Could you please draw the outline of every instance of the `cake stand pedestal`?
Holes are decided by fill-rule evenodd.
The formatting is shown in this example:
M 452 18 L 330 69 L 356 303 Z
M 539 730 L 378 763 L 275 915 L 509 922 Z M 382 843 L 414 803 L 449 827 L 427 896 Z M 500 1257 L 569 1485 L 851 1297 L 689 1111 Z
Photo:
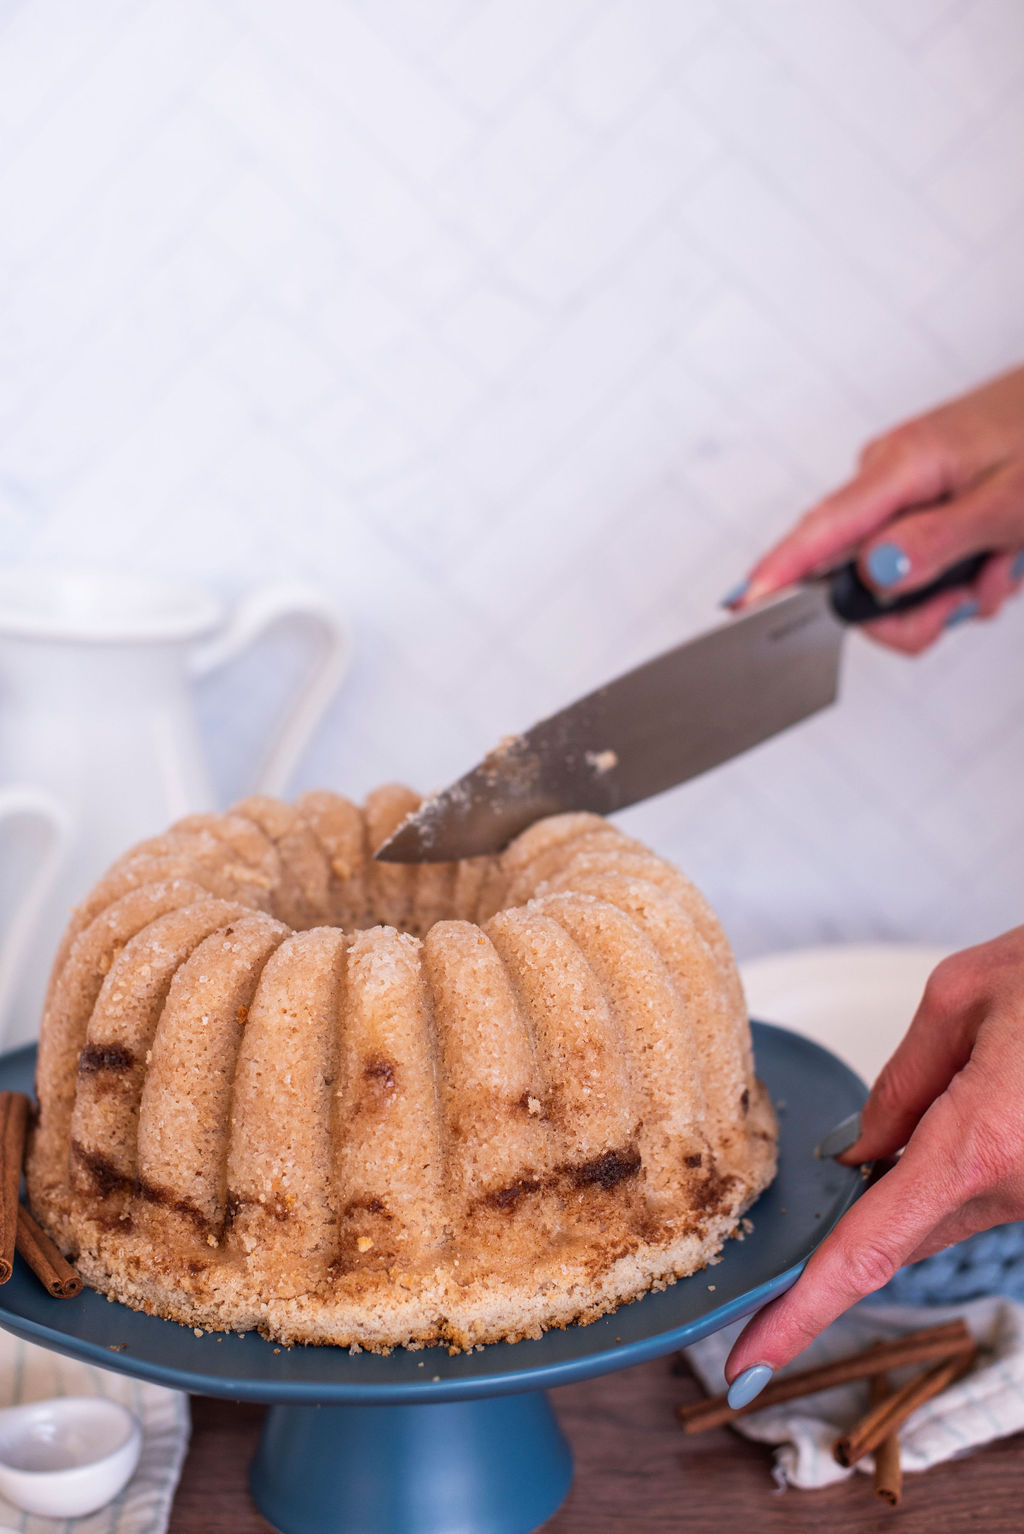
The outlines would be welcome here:
M 529 1534 L 556 1511 L 572 1483 L 572 1458 L 544 1393 L 549 1388 L 628 1367 L 687 1345 L 763 1305 L 793 1283 L 813 1250 L 865 1186 L 861 1172 L 814 1158 L 813 1147 L 834 1124 L 860 1107 L 867 1092 L 861 1080 L 831 1053 L 797 1034 L 767 1024 L 753 1023 L 757 1069 L 780 1113 L 780 1162 L 778 1178 L 750 1212 L 752 1233 L 728 1243 L 720 1263 L 584 1327 L 553 1330 L 542 1338 L 450 1356 L 443 1349 L 398 1350 L 386 1357 L 322 1347 L 276 1348 L 255 1334 L 203 1333 L 127 1309 L 89 1290 L 71 1301 L 52 1300 L 22 1263 L 0 1293 L 0 1325 L 19 1336 L 95 1364 L 190 1393 L 267 1403 L 271 1408 L 251 1473 L 251 1488 L 260 1511 L 283 1534 Z M 31 1091 L 35 1050 L 28 1047 L 0 1057 L 0 1088 Z
M 552 1515 L 567 1495 L 573 1476 L 572 1455 L 545 1392 L 423 1405 L 270 1408 L 250 1474 L 250 1488 L 261 1513 L 283 1534 L 386 1532 L 400 1534 L 528 1534 Z

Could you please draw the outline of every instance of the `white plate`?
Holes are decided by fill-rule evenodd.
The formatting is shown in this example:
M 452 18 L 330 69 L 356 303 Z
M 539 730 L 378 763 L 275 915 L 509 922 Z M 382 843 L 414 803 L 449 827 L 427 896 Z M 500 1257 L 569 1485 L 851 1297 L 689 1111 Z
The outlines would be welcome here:
M 751 1017 L 782 1024 L 830 1048 L 871 1084 L 907 1029 L 919 1001 L 928 975 L 949 950 L 926 945 L 871 944 L 827 946 L 766 956 L 740 966 Z

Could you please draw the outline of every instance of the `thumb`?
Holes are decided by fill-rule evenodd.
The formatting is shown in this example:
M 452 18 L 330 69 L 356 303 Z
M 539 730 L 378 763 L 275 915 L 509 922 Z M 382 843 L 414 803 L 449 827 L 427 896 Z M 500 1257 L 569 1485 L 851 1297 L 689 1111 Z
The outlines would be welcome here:
M 1014 551 L 1019 547 L 1024 529 L 1024 479 L 1015 464 L 999 470 L 956 497 L 935 507 L 908 512 L 886 526 L 861 551 L 859 563 L 864 579 L 889 599 L 928 583 L 964 557 L 986 551 Z

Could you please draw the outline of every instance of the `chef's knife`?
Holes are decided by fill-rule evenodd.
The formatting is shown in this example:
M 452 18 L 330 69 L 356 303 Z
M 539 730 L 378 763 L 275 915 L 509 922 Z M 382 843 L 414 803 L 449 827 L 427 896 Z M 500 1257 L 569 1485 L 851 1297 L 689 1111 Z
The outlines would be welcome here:
M 405 863 L 445 861 L 498 851 L 535 820 L 558 812 L 586 810 L 607 814 L 675 786 L 726 761 L 800 721 L 835 701 L 844 627 L 916 607 L 941 591 L 970 584 L 988 556 L 983 554 L 958 563 L 930 585 L 882 604 L 849 563 L 826 578 L 809 582 L 643 664 L 500 745 L 457 782 L 429 799 L 376 851 L 378 860 Z

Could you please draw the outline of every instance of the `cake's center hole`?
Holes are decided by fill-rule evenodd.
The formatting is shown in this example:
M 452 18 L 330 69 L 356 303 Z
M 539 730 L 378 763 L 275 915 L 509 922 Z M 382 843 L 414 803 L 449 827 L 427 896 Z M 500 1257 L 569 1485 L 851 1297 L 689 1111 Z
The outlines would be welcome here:
M 369 904 L 369 925 L 387 925 L 422 939 L 433 925 L 440 921 L 472 918 L 475 912 L 468 907 L 460 909 L 456 902 L 456 872 L 450 865 L 387 865 L 377 864 L 378 874 Z
M 282 890 L 275 901 L 275 915 L 298 931 L 329 925 L 348 931 L 387 926 L 420 939 L 439 921 L 479 919 L 479 880 L 458 879 L 458 868 L 450 864 L 395 864 L 364 866 L 363 878 L 336 882 L 325 903 L 293 888 Z

